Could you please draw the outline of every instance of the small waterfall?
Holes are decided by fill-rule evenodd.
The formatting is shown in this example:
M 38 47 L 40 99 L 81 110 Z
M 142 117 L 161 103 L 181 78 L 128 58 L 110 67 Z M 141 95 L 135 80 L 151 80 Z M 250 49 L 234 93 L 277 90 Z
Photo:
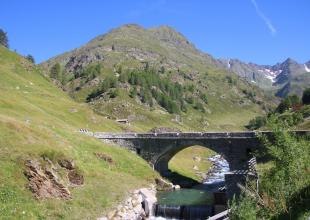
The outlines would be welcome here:
M 155 208 L 155 216 L 160 216 L 164 218 L 165 219 L 179 219 L 194 220 L 198 220 L 205 219 L 213 214 L 213 207 L 210 205 L 185 205 L 187 206 L 179 205 L 169 205 L 157 204 Z
M 155 211 L 155 216 L 159 216 L 167 218 L 171 218 L 182 219 L 181 216 L 183 207 L 179 205 L 170 205 L 160 204 L 156 204 Z

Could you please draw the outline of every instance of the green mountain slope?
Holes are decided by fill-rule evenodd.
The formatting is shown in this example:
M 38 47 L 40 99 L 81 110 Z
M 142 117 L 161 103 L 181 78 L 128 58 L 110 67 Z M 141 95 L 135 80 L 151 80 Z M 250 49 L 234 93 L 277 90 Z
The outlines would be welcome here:
M 289 95 L 297 94 L 298 95 L 301 97 L 304 90 L 304 89 L 309 88 L 310 84 L 310 74 L 306 72 L 306 73 L 299 74 L 292 77 L 291 77 L 290 81 L 285 84 L 277 93 L 278 96 L 285 97 Z
M 0 183 L 0 219 L 93 219 L 100 216 L 106 209 L 112 206 L 124 197 L 129 190 L 143 186 L 151 182 L 156 175 L 145 161 L 124 149 L 106 144 L 77 132 L 81 128 L 86 128 L 90 130 L 113 131 L 120 131 L 125 129 L 113 121 L 97 115 L 84 104 L 79 104 L 73 101 L 41 74 L 39 70 L 22 57 L 0 46 Z M 26 169 L 25 163 L 29 160 L 40 162 L 42 166 L 49 167 L 61 176 L 66 170 L 56 163 L 64 159 L 73 160 L 79 175 L 83 175 L 84 183 L 80 186 L 68 188 L 71 193 L 71 199 L 45 199 L 38 201 L 28 188 L 28 179 L 24 173 Z M 97 155 L 105 155 L 109 160 L 103 160 Z M 64 181 L 68 178 L 64 176 Z
M 51 75 L 59 85 L 75 99 L 82 102 L 88 101 L 95 111 L 109 118 L 127 118 L 131 121 L 128 130 L 135 130 L 146 131 L 156 126 L 175 127 L 182 130 L 243 130 L 249 119 L 261 114 L 273 104 L 273 98 L 266 95 L 257 87 L 243 80 L 236 75 L 217 68 L 217 60 L 195 48 L 184 36 L 170 27 L 164 26 L 148 29 L 135 25 L 125 25 L 104 35 L 99 36 L 92 40 L 84 46 L 51 59 L 41 64 L 47 75 Z M 56 65 L 60 65 L 56 74 L 52 72 Z M 113 81 L 113 84 L 106 85 L 106 81 Z M 132 75 L 136 75 L 137 80 L 132 79 Z

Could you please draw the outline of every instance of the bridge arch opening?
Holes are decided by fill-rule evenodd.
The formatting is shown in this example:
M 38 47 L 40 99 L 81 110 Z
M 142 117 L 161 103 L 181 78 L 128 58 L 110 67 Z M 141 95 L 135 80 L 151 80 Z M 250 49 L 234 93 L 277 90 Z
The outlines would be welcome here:
M 225 155 L 219 153 L 214 151 L 207 146 L 199 145 L 191 145 L 187 146 L 184 146 L 176 151 L 164 154 L 161 158 L 158 159 L 155 165 L 155 169 L 160 170 L 168 170 L 160 173 L 170 179 L 174 184 L 178 184 L 184 187 L 190 187 L 193 185 L 201 183 L 224 182 L 224 172 L 229 172 L 229 164 L 225 158 Z

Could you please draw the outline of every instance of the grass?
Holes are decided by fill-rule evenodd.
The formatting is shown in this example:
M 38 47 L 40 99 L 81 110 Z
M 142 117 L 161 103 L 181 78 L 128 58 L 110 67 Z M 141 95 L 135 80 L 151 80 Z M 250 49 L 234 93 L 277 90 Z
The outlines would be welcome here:
M 216 154 L 215 152 L 207 148 L 199 146 L 193 146 L 183 150 L 178 153 L 170 160 L 168 165 L 170 170 L 173 172 L 176 172 L 183 176 L 188 177 L 199 182 L 203 180 L 201 176 L 196 174 L 197 171 L 204 173 L 207 173 L 210 168 L 211 168 L 212 164 L 211 162 L 206 159 L 211 156 Z M 194 157 L 198 157 L 202 160 L 199 161 L 195 160 Z M 195 165 L 198 169 L 198 170 L 194 170 L 193 168 Z
M 0 47 L 0 150 L 0 219 L 93 219 L 100 216 L 108 209 L 124 198 L 129 190 L 144 186 L 152 182 L 156 175 L 145 161 L 124 149 L 117 146 L 109 145 L 77 132 L 81 128 L 86 128 L 93 131 L 121 131 L 125 128 L 114 122 L 96 114 L 85 104 L 76 103 L 44 77 L 37 68 L 15 53 L 11 52 L 4 48 Z M 54 158 L 59 156 L 73 159 L 79 170 L 83 173 L 85 180 L 85 185 L 70 190 L 72 194 L 72 200 L 49 199 L 37 201 L 27 188 L 27 180 L 23 173 L 25 168 L 24 164 L 25 160 L 39 158 L 43 155 Z M 113 166 L 104 161 L 100 160 L 94 154 L 99 152 L 104 153 L 112 157 L 115 162 Z

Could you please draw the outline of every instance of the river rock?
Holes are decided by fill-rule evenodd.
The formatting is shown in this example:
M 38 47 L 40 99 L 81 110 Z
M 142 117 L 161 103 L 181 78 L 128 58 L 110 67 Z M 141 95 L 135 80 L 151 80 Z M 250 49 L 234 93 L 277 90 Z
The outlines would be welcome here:
M 177 190 L 181 189 L 180 185 L 174 185 L 174 190 Z
M 146 216 L 152 216 L 154 214 L 153 211 L 153 207 L 154 207 L 156 202 L 157 202 L 156 194 L 156 190 L 155 189 L 151 189 L 144 188 L 140 189 L 140 194 L 141 194 L 143 199 L 144 209 Z
M 153 214 L 153 207 L 156 202 L 157 202 L 156 195 L 156 191 L 155 186 L 151 186 L 150 188 L 144 188 L 137 190 L 136 190 L 130 194 L 130 195 L 123 203 L 118 205 L 115 209 L 111 211 L 105 216 L 97 219 L 98 220 L 106 219 L 109 220 L 141 220 Z M 142 203 L 144 205 L 144 209 L 142 205 Z
M 157 189 L 160 190 L 168 190 L 173 189 L 173 184 L 161 178 L 156 178 L 155 180 Z
M 113 210 L 109 212 L 106 219 L 111 219 L 115 216 L 116 212 L 117 211 Z
M 194 156 L 193 159 L 194 161 L 199 162 L 201 161 L 201 157 L 199 156 Z

